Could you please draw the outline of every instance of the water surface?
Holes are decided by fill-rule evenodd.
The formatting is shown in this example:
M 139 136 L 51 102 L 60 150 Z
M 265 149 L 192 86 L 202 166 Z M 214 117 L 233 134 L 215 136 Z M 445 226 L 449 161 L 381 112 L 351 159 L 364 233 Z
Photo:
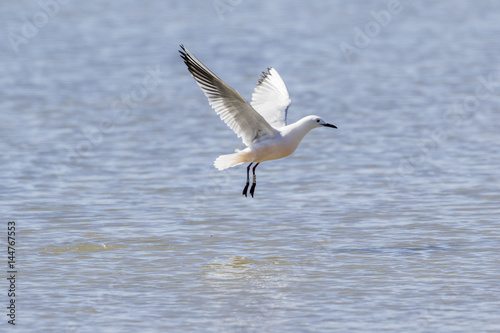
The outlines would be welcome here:
M 0 99 L 2 214 L 4 221 L 15 220 L 18 228 L 18 263 L 17 330 L 25 332 L 106 332 L 129 331 L 210 332 L 347 331 L 370 332 L 499 332 L 498 316 L 500 285 L 499 239 L 500 191 L 499 76 L 499 9 L 493 1 L 404 1 L 386 25 L 370 32 L 369 43 L 347 59 L 340 48 L 342 42 L 355 46 L 356 28 L 363 30 L 375 20 L 371 13 L 387 9 L 387 1 L 320 1 L 226 2 L 168 1 L 61 4 L 26 42 L 13 47 L 8 33 L 22 34 L 23 24 L 44 10 L 37 2 L 24 1 L 4 4 L 1 14 L 4 34 Z M 286 82 L 293 101 L 288 120 L 293 121 L 312 113 L 338 126 L 338 130 L 318 129 L 309 133 L 293 156 L 260 165 L 255 199 L 241 197 L 246 171 L 243 165 L 220 173 L 211 166 L 216 157 L 242 147 L 238 139 L 215 115 L 176 52 L 181 42 L 222 78 L 249 100 L 260 71 L 274 65 Z

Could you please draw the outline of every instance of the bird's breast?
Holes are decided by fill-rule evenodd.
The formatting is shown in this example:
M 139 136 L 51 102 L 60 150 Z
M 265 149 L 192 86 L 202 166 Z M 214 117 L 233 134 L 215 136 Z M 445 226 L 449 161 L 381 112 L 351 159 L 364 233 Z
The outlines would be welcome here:
M 283 158 L 288 156 L 294 152 L 298 146 L 300 142 L 296 142 L 293 140 L 289 140 L 286 138 L 282 138 L 279 140 L 271 140 L 267 142 L 262 142 L 252 147 L 252 151 L 255 152 L 255 162 L 261 162 L 269 160 L 273 160 Z

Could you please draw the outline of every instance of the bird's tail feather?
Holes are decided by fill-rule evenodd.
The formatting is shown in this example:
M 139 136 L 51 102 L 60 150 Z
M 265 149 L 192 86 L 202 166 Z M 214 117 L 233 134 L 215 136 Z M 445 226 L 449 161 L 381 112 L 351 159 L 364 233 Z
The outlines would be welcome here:
M 245 159 L 243 155 L 239 152 L 236 153 L 223 155 L 222 155 L 217 158 L 214 162 L 214 166 L 219 170 L 223 170 L 243 163 L 245 162 Z

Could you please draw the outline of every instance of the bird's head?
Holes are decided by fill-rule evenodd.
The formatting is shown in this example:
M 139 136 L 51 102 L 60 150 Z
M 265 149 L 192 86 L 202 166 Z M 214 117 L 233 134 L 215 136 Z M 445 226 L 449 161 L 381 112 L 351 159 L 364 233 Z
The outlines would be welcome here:
M 324 127 L 338 128 L 334 125 L 330 124 L 326 122 L 321 118 L 317 116 L 309 116 L 307 120 L 307 121 L 310 125 L 313 128 L 325 126 Z

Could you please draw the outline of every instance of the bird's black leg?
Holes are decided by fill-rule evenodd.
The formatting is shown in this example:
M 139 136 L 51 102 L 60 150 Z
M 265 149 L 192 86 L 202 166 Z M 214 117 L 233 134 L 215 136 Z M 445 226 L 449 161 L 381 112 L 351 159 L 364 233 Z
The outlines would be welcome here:
M 247 193 L 249 185 L 249 172 L 250 168 L 253 163 L 253 162 L 249 164 L 247 168 L 247 177 L 246 184 L 243 190 L 242 195 L 243 195 L 247 196 Z
M 256 167 L 260 164 L 260 162 L 256 164 L 253 168 L 253 183 L 251 187 L 250 192 L 251 196 L 254 197 L 254 193 L 256 185 L 256 178 L 255 171 Z

